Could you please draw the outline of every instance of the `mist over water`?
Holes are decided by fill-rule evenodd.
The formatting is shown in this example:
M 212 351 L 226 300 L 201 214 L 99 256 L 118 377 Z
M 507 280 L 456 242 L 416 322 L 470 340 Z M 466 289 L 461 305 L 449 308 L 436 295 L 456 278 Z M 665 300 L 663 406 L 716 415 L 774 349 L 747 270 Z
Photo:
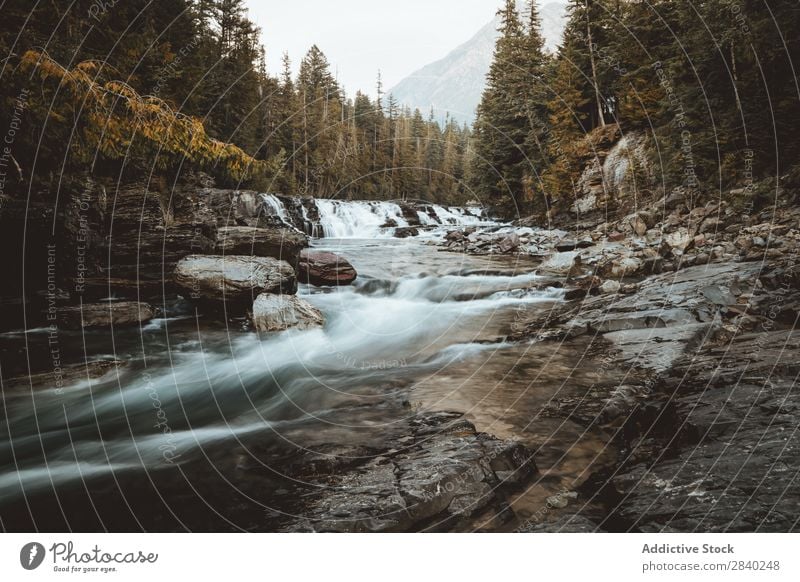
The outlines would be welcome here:
M 41 389 L 5 398 L 6 417 L 0 427 L 10 438 L 0 451 L 4 464 L 18 470 L 0 478 L 0 496 L 9 497 L 112 472 L 155 470 L 180 464 L 203 454 L 204 448 L 227 442 L 234 444 L 253 435 L 306 447 L 330 438 L 358 443 L 377 427 L 388 430 L 403 417 L 383 406 L 397 396 L 405 399 L 415 384 L 429 382 L 442 372 L 469 360 L 487 359 L 510 346 L 504 341 L 517 309 L 543 309 L 561 299 L 561 290 L 535 288 L 538 279 L 531 265 L 510 257 L 471 257 L 442 252 L 425 242 L 443 231 L 408 240 L 384 238 L 387 218 L 403 224 L 400 206 L 387 203 L 319 202 L 320 217 L 326 233 L 343 236 L 315 240 L 315 248 L 334 251 L 352 262 L 360 275 L 353 286 L 334 289 L 301 285 L 300 294 L 323 311 L 327 320 L 324 329 L 258 335 L 230 321 L 228 329 L 209 328 L 187 302 L 172 305 L 165 317 L 133 330 L 117 330 L 113 339 L 88 331 L 73 338 L 86 343 L 86 360 L 106 358 L 125 362 L 101 378 L 81 380 L 61 390 Z M 470 223 L 481 221 L 478 211 L 433 208 L 439 221 Z M 285 212 L 279 200 L 269 200 L 278 215 Z M 28 333 L 30 341 L 37 342 L 37 333 Z

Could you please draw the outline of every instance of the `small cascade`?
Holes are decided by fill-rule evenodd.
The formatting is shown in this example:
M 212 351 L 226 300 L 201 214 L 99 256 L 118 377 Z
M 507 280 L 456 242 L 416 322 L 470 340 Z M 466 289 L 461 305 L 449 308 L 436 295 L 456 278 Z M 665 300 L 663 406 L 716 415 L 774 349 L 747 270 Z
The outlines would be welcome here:
M 318 199 L 316 202 L 320 217 L 320 222 L 325 238 L 376 238 L 392 235 L 394 227 L 403 227 L 408 226 L 408 221 L 404 218 L 402 209 L 398 204 L 387 202 L 372 202 L 328 200 Z
M 276 196 L 272 194 L 262 194 L 262 199 L 264 202 L 266 213 L 279 219 L 280 221 L 289 226 L 294 226 L 282 201 Z
M 447 207 L 433 204 L 421 205 L 414 210 L 417 220 L 407 218 L 402 207 L 398 203 L 379 201 L 350 201 L 323 199 L 287 201 L 273 194 L 261 193 L 263 203 L 262 210 L 265 214 L 278 220 L 286 226 L 298 229 L 315 238 L 369 239 L 376 238 L 389 238 L 393 236 L 396 228 L 412 226 L 419 226 L 431 228 L 442 226 L 467 226 L 484 224 L 488 221 L 483 215 L 483 208 L 471 208 Z
M 483 208 L 473 208 L 443 207 L 439 205 L 430 205 L 435 212 L 438 218 L 438 224 L 443 225 L 447 225 L 468 226 L 480 224 L 486 220 L 482 217 Z

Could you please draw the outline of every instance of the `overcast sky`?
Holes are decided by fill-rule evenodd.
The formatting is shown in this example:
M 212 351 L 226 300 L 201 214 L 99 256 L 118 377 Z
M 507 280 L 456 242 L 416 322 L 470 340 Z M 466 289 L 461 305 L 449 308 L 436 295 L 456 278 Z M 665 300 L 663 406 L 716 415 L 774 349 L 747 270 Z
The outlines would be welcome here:
M 385 89 L 389 89 L 413 71 L 444 56 L 457 46 L 470 38 L 494 16 L 502 0 L 398 0 L 391 2 L 382 0 L 248 0 L 251 18 L 262 28 L 262 39 L 267 49 L 269 65 L 273 74 L 279 70 L 282 53 L 287 50 L 295 66 L 314 42 L 322 49 L 350 96 L 359 88 L 372 95 L 375 91 L 375 81 L 378 69 L 382 72 Z

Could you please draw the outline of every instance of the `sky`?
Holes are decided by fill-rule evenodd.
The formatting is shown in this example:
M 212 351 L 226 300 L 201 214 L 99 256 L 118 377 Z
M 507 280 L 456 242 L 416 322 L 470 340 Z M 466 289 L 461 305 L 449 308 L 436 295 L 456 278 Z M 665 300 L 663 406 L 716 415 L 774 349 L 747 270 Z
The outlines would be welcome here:
M 312 44 L 316 43 L 327 56 L 333 71 L 351 96 L 358 88 L 371 95 L 375 93 L 377 70 L 381 70 L 386 91 L 415 70 L 442 57 L 467 40 L 494 17 L 501 0 L 302 0 L 247 0 L 251 18 L 262 30 L 262 40 L 266 47 L 269 66 L 273 75 L 279 71 L 283 52 L 287 50 L 295 68 Z

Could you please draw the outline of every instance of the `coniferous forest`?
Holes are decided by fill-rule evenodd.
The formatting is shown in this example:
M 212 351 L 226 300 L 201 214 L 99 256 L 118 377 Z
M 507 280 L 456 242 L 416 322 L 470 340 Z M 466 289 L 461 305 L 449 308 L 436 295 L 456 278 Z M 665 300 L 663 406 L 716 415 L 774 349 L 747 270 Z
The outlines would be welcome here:
M 800 56 L 800 11 L 794 2 L 777 2 L 767 11 L 761 2 L 714 0 L 701 2 L 597 0 L 570 0 L 564 37 L 555 57 L 543 53 L 536 5 L 529 2 L 527 14 L 518 14 L 514 0 L 508 0 L 502 13 L 502 32 L 472 138 L 474 150 L 470 181 L 477 193 L 501 205 L 515 205 L 520 213 L 543 212 L 571 200 L 582 166 L 605 131 L 644 131 L 654 136 L 655 142 L 646 155 L 657 170 L 659 183 L 642 184 L 643 188 L 715 192 L 761 178 L 789 173 L 797 163 L 800 110 L 795 64 Z
M 17 139 L 15 158 L 21 179 L 42 178 L 56 168 L 81 170 L 90 167 L 101 175 L 147 170 L 168 174 L 191 165 L 210 172 L 224 185 L 241 185 L 293 195 L 363 199 L 423 198 L 439 202 L 454 202 L 465 197 L 463 178 L 470 130 L 449 119 L 437 123 L 431 112 L 409 111 L 383 92 L 378 72 L 374 98 L 359 91 L 349 97 L 334 77 L 323 51 L 312 45 L 294 78 L 287 58 L 282 71 L 267 71 L 260 32 L 247 17 L 244 0 L 179 0 L 118 2 L 107 8 L 93 0 L 51 3 L 31 10 L 29 1 L 4 2 L 0 51 L 9 57 L 3 62 L 4 98 L 9 105 L 35 79 L 38 88 L 26 103 L 34 120 Z M 2 124 L 10 121 L 11 107 L 2 108 Z
M 14 180 L 40 180 L 58 168 L 86 169 L 110 175 L 136 167 L 166 174 L 191 165 L 207 170 L 228 185 L 246 185 L 287 194 L 352 199 L 417 199 L 455 203 L 474 199 L 519 214 L 543 214 L 568 199 L 593 140 L 609 127 L 652 132 L 657 142 L 648 154 L 659 170 L 659 189 L 715 190 L 751 179 L 789 172 L 798 153 L 797 135 L 800 118 L 792 56 L 800 55 L 800 16 L 793 2 L 779 2 L 767 12 L 757 0 L 733 3 L 728 0 L 689 3 L 666 1 L 570 0 L 564 37 L 555 56 L 544 52 L 535 2 L 521 14 L 512 0 L 500 10 L 503 27 L 474 129 L 445 118 L 441 123 L 432 112 L 408 111 L 383 91 L 379 72 L 372 97 L 360 90 L 350 95 L 336 80 L 321 48 L 312 45 L 294 77 L 287 57 L 283 71 L 268 71 L 264 50 L 275 50 L 248 18 L 243 0 L 139 0 L 106 6 L 93 0 L 54 3 L 31 10 L 28 2 L 5 1 L 0 49 L 4 55 L 2 123 L 9 123 L 21 90 L 36 78 L 38 86 L 24 102 L 34 120 L 16 140 Z

